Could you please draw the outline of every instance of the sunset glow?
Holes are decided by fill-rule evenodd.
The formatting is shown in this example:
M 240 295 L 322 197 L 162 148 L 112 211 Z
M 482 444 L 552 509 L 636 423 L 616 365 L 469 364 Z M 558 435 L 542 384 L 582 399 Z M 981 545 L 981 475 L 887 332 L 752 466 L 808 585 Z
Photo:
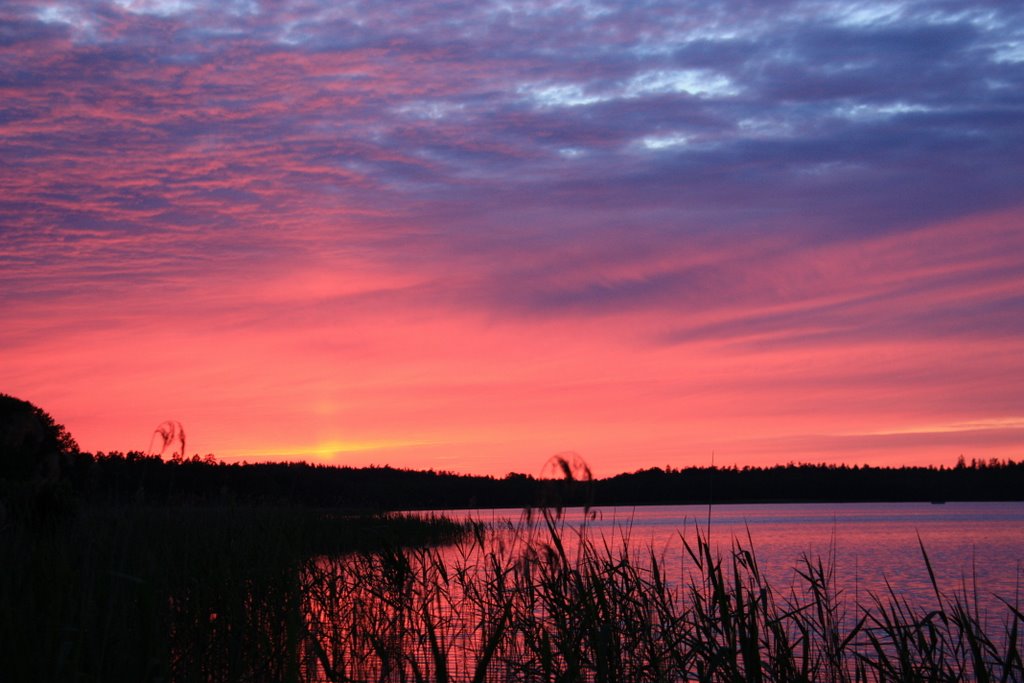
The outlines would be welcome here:
M 230 462 L 295 459 L 342 465 L 380 465 L 484 474 L 539 473 L 549 455 L 575 450 L 599 477 L 656 465 L 759 465 L 793 462 L 953 465 L 958 457 L 1024 459 L 1024 4 L 980 1 L 694 3 L 494 2 L 399 3 L 13 0 L 0 7 L 0 390 L 42 406 L 88 450 L 145 450 L 156 425 L 171 418 L 188 430 L 188 450 Z

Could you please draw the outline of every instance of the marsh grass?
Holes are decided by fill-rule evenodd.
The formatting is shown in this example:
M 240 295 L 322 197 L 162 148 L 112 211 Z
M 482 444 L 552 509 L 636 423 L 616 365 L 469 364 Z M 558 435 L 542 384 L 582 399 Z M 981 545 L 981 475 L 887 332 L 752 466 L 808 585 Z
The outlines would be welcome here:
M 880 681 L 1024 681 L 1021 653 L 1022 612 L 1016 600 L 1005 600 L 1000 618 L 985 618 L 971 577 L 949 590 L 938 584 L 922 545 L 922 566 L 932 579 L 933 598 L 923 605 L 909 601 L 895 585 L 857 601 L 836 586 L 833 557 L 802 559 L 787 587 L 772 586 L 759 567 L 750 535 L 721 548 L 696 529 L 679 537 L 681 566 L 632 541 L 627 527 L 612 537 L 565 521 L 556 508 L 540 510 L 495 529 L 407 517 L 354 518 L 306 510 L 262 508 L 115 508 L 86 511 L 70 523 L 42 533 L 9 526 L 0 532 L 0 681 L 345 681 L 472 682 L 817 681 L 861 683 Z
M 10 524 L 0 529 L 0 681 L 306 681 L 297 653 L 306 633 L 300 568 L 306 558 L 326 553 L 334 555 L 391 546 L 447 542 L 466 532 L 462 525 L 442 519 L 424 520 L 406 516 L 365 516 L 289 507 L 160 506 L 87 508 L 63 524 L 42 529 Z
M 305 571 L 304 612 L 308 615 L 307 670 L 328 681 L 637 681 L 1022 681 L 1020 608 L 1007 602 L 1003 620 L 992 630 L 982 618 L 968 582 L 946 594 L 935 580 L 927 553 L 922 549 L 922 565 L 931 576 L 936 605 L 914 606 L 893 587 L 856 605 L 836 586 L 831 559 L 803 558 L 788 589 L 778 592 L 760 571 L 749 535 L 720 554 L 697 529 L 692 539 L 680 538 L 685 560 L 682 575 L 667 576 L 665 560 L 652 550 L 633 547 L 626 531 L 616 541 L 562 523 L 557 511 L 548 510 L 501 533 L 468 537 L 456 551 L 431 548 L 310 561 Z

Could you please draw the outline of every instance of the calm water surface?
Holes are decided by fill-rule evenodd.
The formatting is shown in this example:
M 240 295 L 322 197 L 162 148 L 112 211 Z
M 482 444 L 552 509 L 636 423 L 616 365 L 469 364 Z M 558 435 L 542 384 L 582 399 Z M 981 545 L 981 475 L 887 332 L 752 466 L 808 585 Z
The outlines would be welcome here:
M 926 549 L 942 593 L 966 590 L 972 597 L 976 591 L 980 606 L 1003 613 L 996 595 L 1014 603 L 1024 592 L 1024 502 L 1004 503 L 902 503 L 714 505 L 710 513 L 710 533 L 713 544 L 726 553 L 735 539 L 745 547 L 752 545 L 761 568 L 776 588 L 785 588 L 797 578 L 795 572 L 804 557 L 832 562 L 837 587 L 849 598 L 862 603 L 869 602 L 871 594 L 885 593 L 887 580 L 894 589 L 924 607 L 932 607 L 935 601 L 920 543 Z M 673 574 L 685 579 L 688 563 L 681 539 L 694 540 L 698 529 L 708 532 L 708 506 L 644 506 L 640 507 L 595 508 L 587 515 L 580 509 L 566 509 L 564 519 L 568 530 L 578 529 L 584 522 L 591 532 L 616 541 L 626 536 L 632 549 L 642 550 L 651 547 L 662 557 Z M 519 523 L 523 513 L 518 510 L 480 510 L 462 514 L 487 522 L 506 519 Z
M 659 618 L 639 609 L 650 574 L 639 569 L 640 583 L 622 580 L 628 573 L 615 572 L 624 543 L 635 566 L 648 562 L 653 549 L 668 585 L 667 600 L 684 611 L 706 585 L 684 548 L 684 538 L 695 545 L 698 533 L 708 534 L 724 561 L 736 541 L 754 552 L 772 593 L 787 632 L 796 633 L 790 608 L 811 603 L 797 570 L 805 558 L 820 559 L 834 568 L 832 589 L 840 595 L 835 615 L 843 634 L 851 632 L 867 611 L 878 617 L 873 594 L 888 606 L 887 582 L 897 596 L 910 602 L 910 614 L 896 619 L 908 628 L 938 607 L 920 545 L 927 549 L 944 600 L 958 593 L 966 595 L 983 631 L 999 640 L 1011 611 L 994 596 L 1017 602 L 1024 563 L 1024 503 L 886 504 L 723 505 L 711 508 L 696 506 L 664 506 L 567 510 L 557 522 L 570 562 L 584 532 L 600 556 L 589 566 L 627 592 L 604 592 L 624 601 L 613 614 L 623 620 L 617 633 L 625 649 L 605 648 L 638 672 L 648 665 L 643 643 L 659 643 Z M 410 551 L 407 564 L 388 554 L 323 558 L 309 565 L 303 578 L 309 636 L 304 655 L 309 677 L 314 680 L 471 680 L 482 665 L 489 681 L 525 680 L 551 662 L 560 667 L 551 647 L 595 654 L 593 635 L 582 639 L 573 620 L 562 619 L 568 609 L 593 615 L 594 594 L 544 579 L 544 565 L 519 559 L 544 557 L 551 539 L 538 513 L 527 519 L 519 509 L 453 513 L 490 523 L 490 536 L 472 538 L 450 547 Z M 676 642 L 687 648 L 703 642 L 705 632 L 683 620 Z M 862 633 L 848 650 L 876 662 L 877 652 Z M 818 662 L 823 643 L 811 638 L 809 663 Z M 613 558 L 606 574 L 601 551 L 607 543 Z M 685 669 L 676 680 L 692 680 L 696 670 Z M 886 633 L 873 629 L 884 651 Z M 501 631 L 505 619 L 514 619 L 514 629 Z M 578 679 L 598 680 L 593 669 Z

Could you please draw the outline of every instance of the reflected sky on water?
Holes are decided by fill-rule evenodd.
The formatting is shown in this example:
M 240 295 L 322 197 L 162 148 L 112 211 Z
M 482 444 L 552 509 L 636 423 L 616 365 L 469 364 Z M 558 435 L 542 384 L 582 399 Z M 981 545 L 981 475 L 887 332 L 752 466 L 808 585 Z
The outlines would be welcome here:
M 899 594 L 924 607 L 934 607 L 935 598 L 918 539 L 928 553 L 940 590 L 947 595 L 966 587 L 973 597 L 976 583 L 979 603 L 992 609 L 998 605 L 995 595 L 1017 603 L 1024 577 L 1024 502 L 952 502 L 943 504 L 917 503 L 850 503 L 714 505 L 710 512 L 710 532 L 713 543 L 724 553 L 735 538 L 746 548 L 751 542 L 760 567 L 777 590 L 790 586 L 804 557 L 827 562 L 833 556 L 837 587 L 860 603 L 870 602 L 870 595 L 886 593 L 886 581 Z M 641 551 L 651 547 L 665 559 L 671 576 L 684 576 L 689 563 L 681 538 L 694 542 L 698 532 L 708 532 L 709 507 L 669 505 L 632 507 L 567 508 L 561 520 L 567 528 L 577 529 L 584 520 L 591 532 L 616 540 L 627 536 L 631 547 Z M 521 509 L 457 512 L 488 522 L 507 519 L 518 525 L 524 521 Z

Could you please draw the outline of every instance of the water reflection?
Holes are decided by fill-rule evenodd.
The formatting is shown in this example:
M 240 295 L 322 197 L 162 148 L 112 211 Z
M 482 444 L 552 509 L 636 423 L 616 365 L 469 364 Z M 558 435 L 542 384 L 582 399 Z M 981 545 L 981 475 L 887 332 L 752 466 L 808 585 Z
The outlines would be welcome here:
M 716 506 L 708 529 L 707 509 L 671 507 L 523 516 L 517 511 L 478 513 L 492 528 L 454 547 L 317 559 L 308 563 L 301 579 L 307 634 L 302 650 L 303 669 L 311 679 L 380 681 L 741 680 L 760 677 L 771 680 L 973 680 L 984 674 L 1021 681 L 1020 632 L 1003 628 L 1021 618 L 992 596 L 997 592 L 1014 603 L 1024 540 L 1021 535 L 1024 506 L 826 506 Z M 918 535 L 929 552 L 935 583 L 919 548 Z
M 839 587 L 854 598 L 885 590 L 887 581 L 916 600 L 927 601 L 934 595 L 920 547 L 923 543 L 941 588 L 951 591 L 967 582 L 978 585 L 980 600 L 1000 611 L 1001 601 L 991 599 L 997 594 L 1013 602 L 1020 594 L 1024 572 L 1024 502 L 998 502 L 994 503 L 868 503 L 846 504 L 738 505 L 713 506 L 709 530 L 707 506 L 655 506 L 564 510 L 564 525 L 574 528 L 585 521 L 590 532 L 615 540 L 627 536 L 631 544 L 652 548 L 669 563 L 669 570 L 679 576 L 683 566 L 682 538 L 693 538 L 698 530 L 707 534 L 719 551 L 728 551 L 733 539 L 740 539 L 755 551 L 761 568 L 775 586 L 783 586 L 798 578 L 796 568 L 802 558 L 833 558 Z M 485 520 L 517 519 L 522 513 L 519 509 L 464 511 L 466 517 Z
M 780 569 L 793 565 L 799 553 L 815 556 L 833 552 L 841 584 L 850 590 L 882 591 L 887 581 L 923 601 L 933 593 L 920 548 L 925 548 L 941 587 L 951 591 L 965 579 L 976 581 L 986 592 L 1011 597 L 1018 591 L 1021 561 L 1024 556 L 1024 505 L 1017 503 L 956 503 L 940 506 L 917 503 L 882 503 L 849 505 L 742 506 L 716 511 L 716 523 L 726 535 L 735 533 L 741 520 L 750 525 L 764 561 Z

